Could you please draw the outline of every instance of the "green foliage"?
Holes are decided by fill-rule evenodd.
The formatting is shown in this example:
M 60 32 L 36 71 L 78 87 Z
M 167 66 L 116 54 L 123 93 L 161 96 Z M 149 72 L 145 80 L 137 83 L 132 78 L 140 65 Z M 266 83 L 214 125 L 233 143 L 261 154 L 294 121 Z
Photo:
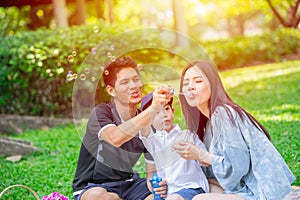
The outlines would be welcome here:
M 279 29 L 273 32 L 265 32 L 264 34 L 255 36 L 247 37 L 238 37 L 225 40 L 220 40 L 209 42 L 203 42 L 202 44 L 208 52 L 220 70 L 224 70 L 243 66 L 260 62 L 276 62 L 284 60 L 284 56 L 295 53 L 299 53 L 300 45 L 300 31 L 296 29 Z
M 272 142 L 281 154 L 296 177 L 296 181 L 292 185 L 300 185 L 300 165 L 299 139 L 300 134 L 299 130 L 300 112 L 299 101 L 300 86 L 298 83 L 300 76 L 300 61 L 295 61 L 291 62 L 278 63 L 253 67 L 229 70 L 221 73 L 224 84 L 233 100 L 254 115 L 268 130 L 271 136 Z M 0 191 L 11 185 L 18 184 L 23 184 L 30 187 L 41 197 L 56 191 L 72 199 L 72 189 L 71 187 L 75 171 L 82 137 L 84 133 L 85 128 L 72 125 L 60 126 L 46 130 L 27 130 L 24 134 L 13 137 L 33 142 L 34 145 L 42 149 L 42 153 L 38 153 L 25 156 L 19 162 L 13 163 L 5 160 L 4 157 L 0 157 L 0 173 L 2 177 L 0 180 Z M 3 197 L 3 199 L 11 200 L 16 199 L 33 199 L 31 194 L 24 189 L 15 188 L 8 191 Z M 139 164 L 135 166 L 135 169 L 144 174 L 145 170 L 145 164 L 142 158 Z M 176 115 L 177 119 L 181 115 Z
M 26 6 L 19 9 L 16 7 L 7 7 L 9 8 L 0 7 L 0 26 L 1 28 L 0 33 L 0 37 L 3 37 L 9 35 L 14 35 L 16 32 L 21 31 L 28 30 L 27 24 L 28 20 L 27 16 L 29 15 L 29 9 L 31 9 L 27 6 Z
M 81 65 L 86 64 L 88 68 L 95 71 L 99 71 L 101 67 L 97 64 L 102 62 L 104 56 L 98 56 L 100 54 L 90 55 L 90 51 L 111 36 L 122 33 L 126 30 L 125 26 L 110 25 L 100 22 L 96 25 L 75 26 L 70 28 L 62 28 L 54 30 L 40 30 L 33 32 L 20 32 L 13 36 L 4 37 L 0 42 L 0 113 L 11 114 L 46 116 L 70 116 L 72 113 L 72 105 L 71 100 L 72 96 L 73 82 L 69 82 L 65 79 L 69 71 L 80 76 Z M 213 59 L 220 70 L 243 66 L 251 62 L 281 61 L 283 56 L 289 54 L 298 53 L 300 46 L 300 31 L 293 29 L 281 29 L 271 33 L 267 32 L 259 36 L 249 37 L 242 37 L 211 42 L 200 42 Z M 139 63 L 152 63 L 171 68 L 180 72 L 182 67 L 186 65 L 186 60 L 174 53 L 166 51 L 158 48 L 140 49 L 143 45 L 169 47 L 167 39 L 163 44 L 160 39 L 148 33 L 144 35 L 127 34 L 125 39 L 116 37 L 115 43 L 111 44 L 119 56 L 124 53 L 132 56 Z M 163 70 L 153 65 L 152 70 L 158 73 L 152 73 L 153 80 L 172 79 L 176 78 L 178 74 L 169 74 L 169 70 Z M 202 56 L 198 46 L 187 48 L 182 54 L 197 59 Z M 96 96 L 99 97 L 99 93 L 103 94 L 103 88 L 97 87 Z M 98 47 L 104 51 L 105 47 Z M 142 37 L 146 37 L 146 40 L 141 40 Z M 149 74 L 145 73 L 146 80 Z M 85 81 L 85 84 L 92 84 Z M 131 52 L 126 52 L 127 48 Z M 86 62 L 87 58 L 91 60 Z
M 67 116 L 71 114 L 71 105 L 72 83 L 66 82 L 66 76 L 69 71 L 77 71 L 80 65 L 91 50 L 100 41 L 117 32 L 121 31 L 121 29 L 112 25 L 108 26 L 104 23 L 99 23 L 98 25 L 67 28 L 63 28 L 55 30 L 40 30 L 33 32 L 21 32 L 13 36 L 9 36 L 0 41 L 0 63 L 1 67 L 0 72 L 0 91 L 1 89 L 0 106 L 0 113 L 11 113 L 25 115 L 62 115 Z

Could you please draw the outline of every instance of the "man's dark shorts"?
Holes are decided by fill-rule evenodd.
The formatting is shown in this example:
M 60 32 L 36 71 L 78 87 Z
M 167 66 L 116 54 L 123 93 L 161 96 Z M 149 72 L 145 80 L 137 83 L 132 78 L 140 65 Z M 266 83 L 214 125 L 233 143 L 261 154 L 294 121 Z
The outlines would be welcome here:
M 80 194 L 74 196 L 74 200 L 80 200 L 80 199 L 84 192 L 85 192 L 89 189 L 96 187 L 101 187 L 105 189 L 109 192 L 112 192 L 118 194 L 121 199 L 128 200 L 143 200 L 148 196 L 151 194 L 147 186 L 146 179 L 144 178 L 139 178 L 139 174 L 134 174 L 132 178 L 131 179 L 113 182 L 100 184 L 89 183 L 82 191 Z

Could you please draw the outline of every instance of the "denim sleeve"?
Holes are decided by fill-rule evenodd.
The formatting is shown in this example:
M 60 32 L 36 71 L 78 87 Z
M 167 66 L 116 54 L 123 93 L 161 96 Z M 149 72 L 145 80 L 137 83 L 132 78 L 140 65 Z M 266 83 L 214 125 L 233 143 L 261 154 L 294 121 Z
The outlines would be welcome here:
M 210 148 L 210 152 L 214 155 L 212 159 L 212 169 L 214 173 L 216 178 L 219 182 L 225 191 L 230 191 L 238 189 L 242 185 L 241 181 L 244 176 L 249 172 L 250 165 L 250 155 L 248 147 L 241 132 L 239 128 L 238 123 L 242 123 L 235 113 L 233 113 L 233 118 L 235 119 L 235 123 L 232 122 L 224 108 L 222 108 L 217 110 L 217 111 L 212 118 L 211 127 L 214 136 L 213 137 L 212 144 Z
M 250 159 L 249 152 L 244 151 L 233 147 L 226 148 L 223 155 L 214 155 L 212 159 L 212 168 L 216 178 L 225 191 L 230 191 L 234 190 L 239 187 L 242 177 L 246 175 L 248 173 L 250 164 Z

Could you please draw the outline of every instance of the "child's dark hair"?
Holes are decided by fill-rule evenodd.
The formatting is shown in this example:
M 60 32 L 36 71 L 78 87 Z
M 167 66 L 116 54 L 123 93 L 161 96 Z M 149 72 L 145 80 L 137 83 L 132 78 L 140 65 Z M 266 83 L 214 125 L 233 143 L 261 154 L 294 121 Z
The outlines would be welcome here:
M 144 110 L 150 106 L 152 102 L 153 94 L 152 92 L 148 94 L 144 97 L 143 96 L 142 102 L 141 109 Z M 170 100 L 167 104 L 172 108 L 173 108 L 172 105 L 173 101 L 173 97 L 172 96 Z
M 115 82 L 117 77 L 117 73 L 121 71 L 122 69 L 127 68 L 134 68 L 137 72 L 138 74 L 137 66 L 136 62 L 130 57 L 128 56 L 124 56 L 126 57 L 120 57 L 115 60 L 108 65 L 103 72 L 102 77 L 103 75 L 103 79 L 105 86 L 109 85 L 114 87 L 115 86 Z

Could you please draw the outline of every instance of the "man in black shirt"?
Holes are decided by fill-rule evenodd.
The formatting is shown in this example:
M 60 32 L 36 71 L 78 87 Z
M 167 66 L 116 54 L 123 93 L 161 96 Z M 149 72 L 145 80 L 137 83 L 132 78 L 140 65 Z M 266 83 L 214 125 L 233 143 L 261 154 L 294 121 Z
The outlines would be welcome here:
M 152 176 L 151 172 L 155 171 L 154 163 L 152 158 L 145 148 L 141 140 L 136 136 L 139 131 L 147 131 L 155 114 L 160 110 L 162 105 L 167 101 L 167 90 L 163 88 L 158 88 L 153 94 L 153 98 L 152 105 L 146 110 L 142 112 L 137 109 L 142 97 L 142 85 L 135 61 L 129 57 L 122 57 L 109 64 L 103 72 L 103 79 L 106 86 L 106 90 L 112 98 L 111 104 L 99 104 L 91 111 L 87 125 L 86 133 L 83 139 L 78 161 L 75 177 L 73 182 L 74 200 L 91 200 L 95 199 L 100 200 L 115 200 L 119 199 L 130 200 L 140 200 L 150 198 L 151 185 L 147 180 Z M 146 179 L 140 178 L 138 174 L 134 173 L 132 168 L 135 164 L 143 152 L 145 156 L 147 172 Z M 156 192 L 164 197 L 166 193 L 166 183 L 164 180 Z

